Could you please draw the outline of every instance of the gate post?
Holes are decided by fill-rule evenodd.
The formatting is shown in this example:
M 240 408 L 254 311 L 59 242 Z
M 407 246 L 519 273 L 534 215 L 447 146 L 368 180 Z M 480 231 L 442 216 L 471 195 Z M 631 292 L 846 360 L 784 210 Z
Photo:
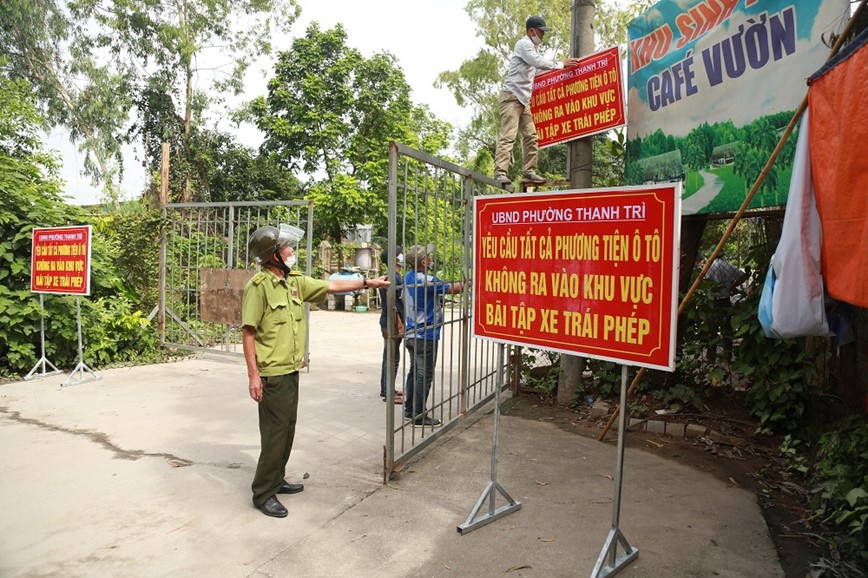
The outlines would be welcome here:
M 169 142 L 162 142 L 161 182 L 160 207 L 162 218 L 160 229 L 161 239 L 161 245 L 159 261 L 158 301 L 157 325 L 161 348 L 165 346 L 165 304 L 166 268 L 167 264 L 166 257 L 166 223 L 167 211 L 166 206 L 168 202 L 169 168 Z

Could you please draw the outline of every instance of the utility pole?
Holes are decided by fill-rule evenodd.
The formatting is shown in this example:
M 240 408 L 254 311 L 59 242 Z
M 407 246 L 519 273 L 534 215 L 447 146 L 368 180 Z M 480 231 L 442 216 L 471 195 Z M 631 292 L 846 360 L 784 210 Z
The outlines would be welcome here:
M 593 54 L 595 50 L 594 38 L 595 0 L 573 0 L 571 28 L 571 56 L 581 58 Z M 568 142 L 568 173 L 571 189 L 583 189 L 592 187 L 592 137 L 586 137 Z M 583 358 L 577 356 L 562 354 L 560 361 L 560 370 L 556 402 L 560 405 L 572 405 L 577 387 L 581 384 L 582 374 Z

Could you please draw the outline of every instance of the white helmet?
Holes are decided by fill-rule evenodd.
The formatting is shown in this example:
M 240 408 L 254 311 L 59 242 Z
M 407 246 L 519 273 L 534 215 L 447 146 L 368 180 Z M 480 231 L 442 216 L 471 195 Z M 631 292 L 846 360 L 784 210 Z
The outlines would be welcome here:
M 248 249 L 249 253 L 257 263 L 268 262 L 273 254 L 278 248 L 297 244 L 304 235 L 304 230 L 287 224 L 280 224 L 279 228 L 271 226 L 266 226 L 256 229 L 250 236 L 248 240 Z

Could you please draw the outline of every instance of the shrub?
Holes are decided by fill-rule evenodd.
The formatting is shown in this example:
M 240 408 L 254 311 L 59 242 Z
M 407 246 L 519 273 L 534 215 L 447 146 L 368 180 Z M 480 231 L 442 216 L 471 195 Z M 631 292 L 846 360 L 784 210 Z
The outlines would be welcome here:
M 812 510 L 824 520 L 825 524 L 838 532 L 838 539 L 834 540 L 836 557 L 853 558 L 868 568 L 868 420 L 863 416 L 852 416 L 830 430 L 822 434 L 816 444 L 816 453 L 813 463 L 811 479 L 814 484 L 810 506 Z
M 101 364 L 133 359 L 141 355 L 156 357 L 156 337 L 150 324 L 138 308 L 136 289 L 120 274 L 115 259 L 119 251 L 112 235 L 104 234 L 105 221 L 88 215 L 83 209 L 66 203 L 60 193 L 61 184 L 56 175 L 57 161 L 44 151 L 36 135 L 40 120 L 32 103 L 32 92 L 26 82 L 0 79 L 0 374 L 22 374 L 31 369 L 40 357 L 40 326 L 44 317 L 46 358 L 59 368 L 72 367 L 78 356 L 77 308 L 75 296 L 49 295 L 44 297 L 44 312 L 39 308 L 39 296 L 30 292 L 32 230 L 37 227 L 50 227 L 72 225 L 94 225 L 91 253 L 91 296 L 81 299 L 83 339 L 86 361 Z

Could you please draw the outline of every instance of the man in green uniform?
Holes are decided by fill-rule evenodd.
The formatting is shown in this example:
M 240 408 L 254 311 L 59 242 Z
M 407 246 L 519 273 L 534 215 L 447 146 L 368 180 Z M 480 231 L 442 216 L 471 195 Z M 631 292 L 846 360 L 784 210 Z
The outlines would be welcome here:
M 317 280 L 292 270 L 296 262 L 294 247 L 304 234 L 302 229 L 281 224 L 279 228 L 268 226 L 254 230 L 248 241 L 249 254 L 263 267 L 245 286 L 242 305 L 242 341 L 249 382 L 249 395 L 258 405 L 261 451 L 252 485 L 253 504 L 267 516 L 286 517 L 288 512 L 275 495 L 279 493 L 291 494 L 303 491 L 303 485 L 287 482 L 284 478 L 286 465 L 292 449 L 297 415 L 299 387 L 299 370 L 302 366 L 305 348 L 306 326 L 303 302 L 322 302 L 328 293 L 340 293 L 389 286 L 386 277 L 335 281 Z

